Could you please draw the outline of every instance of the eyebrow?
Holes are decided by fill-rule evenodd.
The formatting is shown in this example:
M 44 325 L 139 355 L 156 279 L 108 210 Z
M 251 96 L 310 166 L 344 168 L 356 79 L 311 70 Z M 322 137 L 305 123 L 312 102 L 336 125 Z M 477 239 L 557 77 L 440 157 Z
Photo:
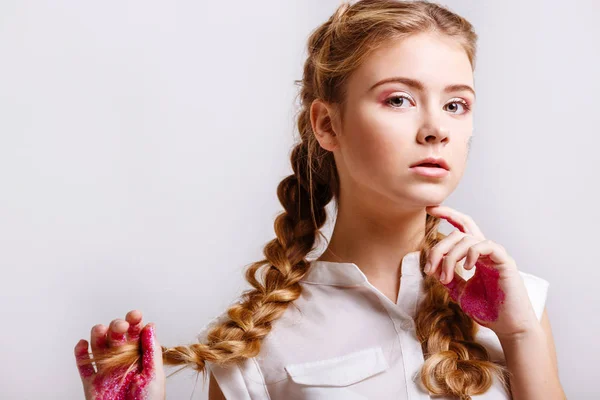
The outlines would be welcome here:
M 418 80 L 413 79 L 404 77 L 391 77 L 382 80 L 376 83 L 367 90 L 370 91 L 377 87 L 386 83 L 395 82 L 402 83 L 415 88 L 420 91 L 424 91 L 425 87 L 424 83 Z M 446 93 L 465 90 L 471 92 L 475 98 L 476 97 L 474 89 L 470 86 L 465 84 L 453 84 L 447 86 L 444 90 Z

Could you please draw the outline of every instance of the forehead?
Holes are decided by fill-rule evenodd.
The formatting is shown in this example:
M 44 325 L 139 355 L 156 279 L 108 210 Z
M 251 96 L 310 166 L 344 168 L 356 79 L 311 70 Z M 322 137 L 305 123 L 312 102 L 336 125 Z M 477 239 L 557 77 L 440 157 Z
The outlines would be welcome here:
M 401 39 L 396 39 L 374 51 L 354 73 L 349 82 L 352 91 L 357 90 L 362 93 L 375 83 L 387 78 L 397 76 L 406 77 L 422 81 L 426 85 L 426 90 L 440 91 L 445 87 L 452 84 L 466 84 L 473 87 L 473 74 L 472 67 L 466 52 L 458 41 L 449 37 L 431 33 L 420 33 Z

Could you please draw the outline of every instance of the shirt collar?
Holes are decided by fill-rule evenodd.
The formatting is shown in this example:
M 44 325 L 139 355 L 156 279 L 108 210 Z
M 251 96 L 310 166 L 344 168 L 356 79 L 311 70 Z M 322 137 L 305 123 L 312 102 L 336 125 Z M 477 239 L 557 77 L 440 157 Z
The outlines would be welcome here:
M 363 285 L 367 280 L 366 276 L 356 264 L 349 262 L 340 262 L 313 260 L 309 270 L 305 276 L 299 281 L 308 283 L 329 285 L 336 286 L 356 286 Z M 420 250 L 408 253 L 402 258 L 402 276 L 413 276 L 422 277 L 420 269 Z

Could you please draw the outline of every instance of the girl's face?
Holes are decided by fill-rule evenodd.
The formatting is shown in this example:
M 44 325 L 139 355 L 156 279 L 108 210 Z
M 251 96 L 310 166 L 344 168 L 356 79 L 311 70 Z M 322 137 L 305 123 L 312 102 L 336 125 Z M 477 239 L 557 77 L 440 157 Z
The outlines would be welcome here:
M 469 140 L 472 135 L 474 96 L 472 67 L 464 49 L 451 38 L 425 33 L 398 40 L 376 51 L 353 73 L 348 82 L 344 120 L 333 124 L 337 143 L 333 148 L 343 190 L 352 196 L 358 193 L 373 200 L 417 208 L 440 204 L 457 186 L 463 174 L 466 164 Z M 445 177 L 428 177 L 420 175 L 410 168 L 413 163 L 430 156 L 445 158 L 450 170 Z M 381 82 L 398 78 L 397 81 Z

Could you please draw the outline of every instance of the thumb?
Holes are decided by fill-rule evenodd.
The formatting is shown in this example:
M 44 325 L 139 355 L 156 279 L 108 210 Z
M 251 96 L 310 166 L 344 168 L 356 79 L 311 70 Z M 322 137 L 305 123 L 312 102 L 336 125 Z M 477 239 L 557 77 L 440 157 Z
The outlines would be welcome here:
M 162 349 L 155 335 L 155 323 L 148 323 L 143 329 L 140 336 L 140 340 L 142 348 L 142 369 L 141 374 L 149 378 L 153 377 L 156 371 L 160 373 L 163 369 Z

